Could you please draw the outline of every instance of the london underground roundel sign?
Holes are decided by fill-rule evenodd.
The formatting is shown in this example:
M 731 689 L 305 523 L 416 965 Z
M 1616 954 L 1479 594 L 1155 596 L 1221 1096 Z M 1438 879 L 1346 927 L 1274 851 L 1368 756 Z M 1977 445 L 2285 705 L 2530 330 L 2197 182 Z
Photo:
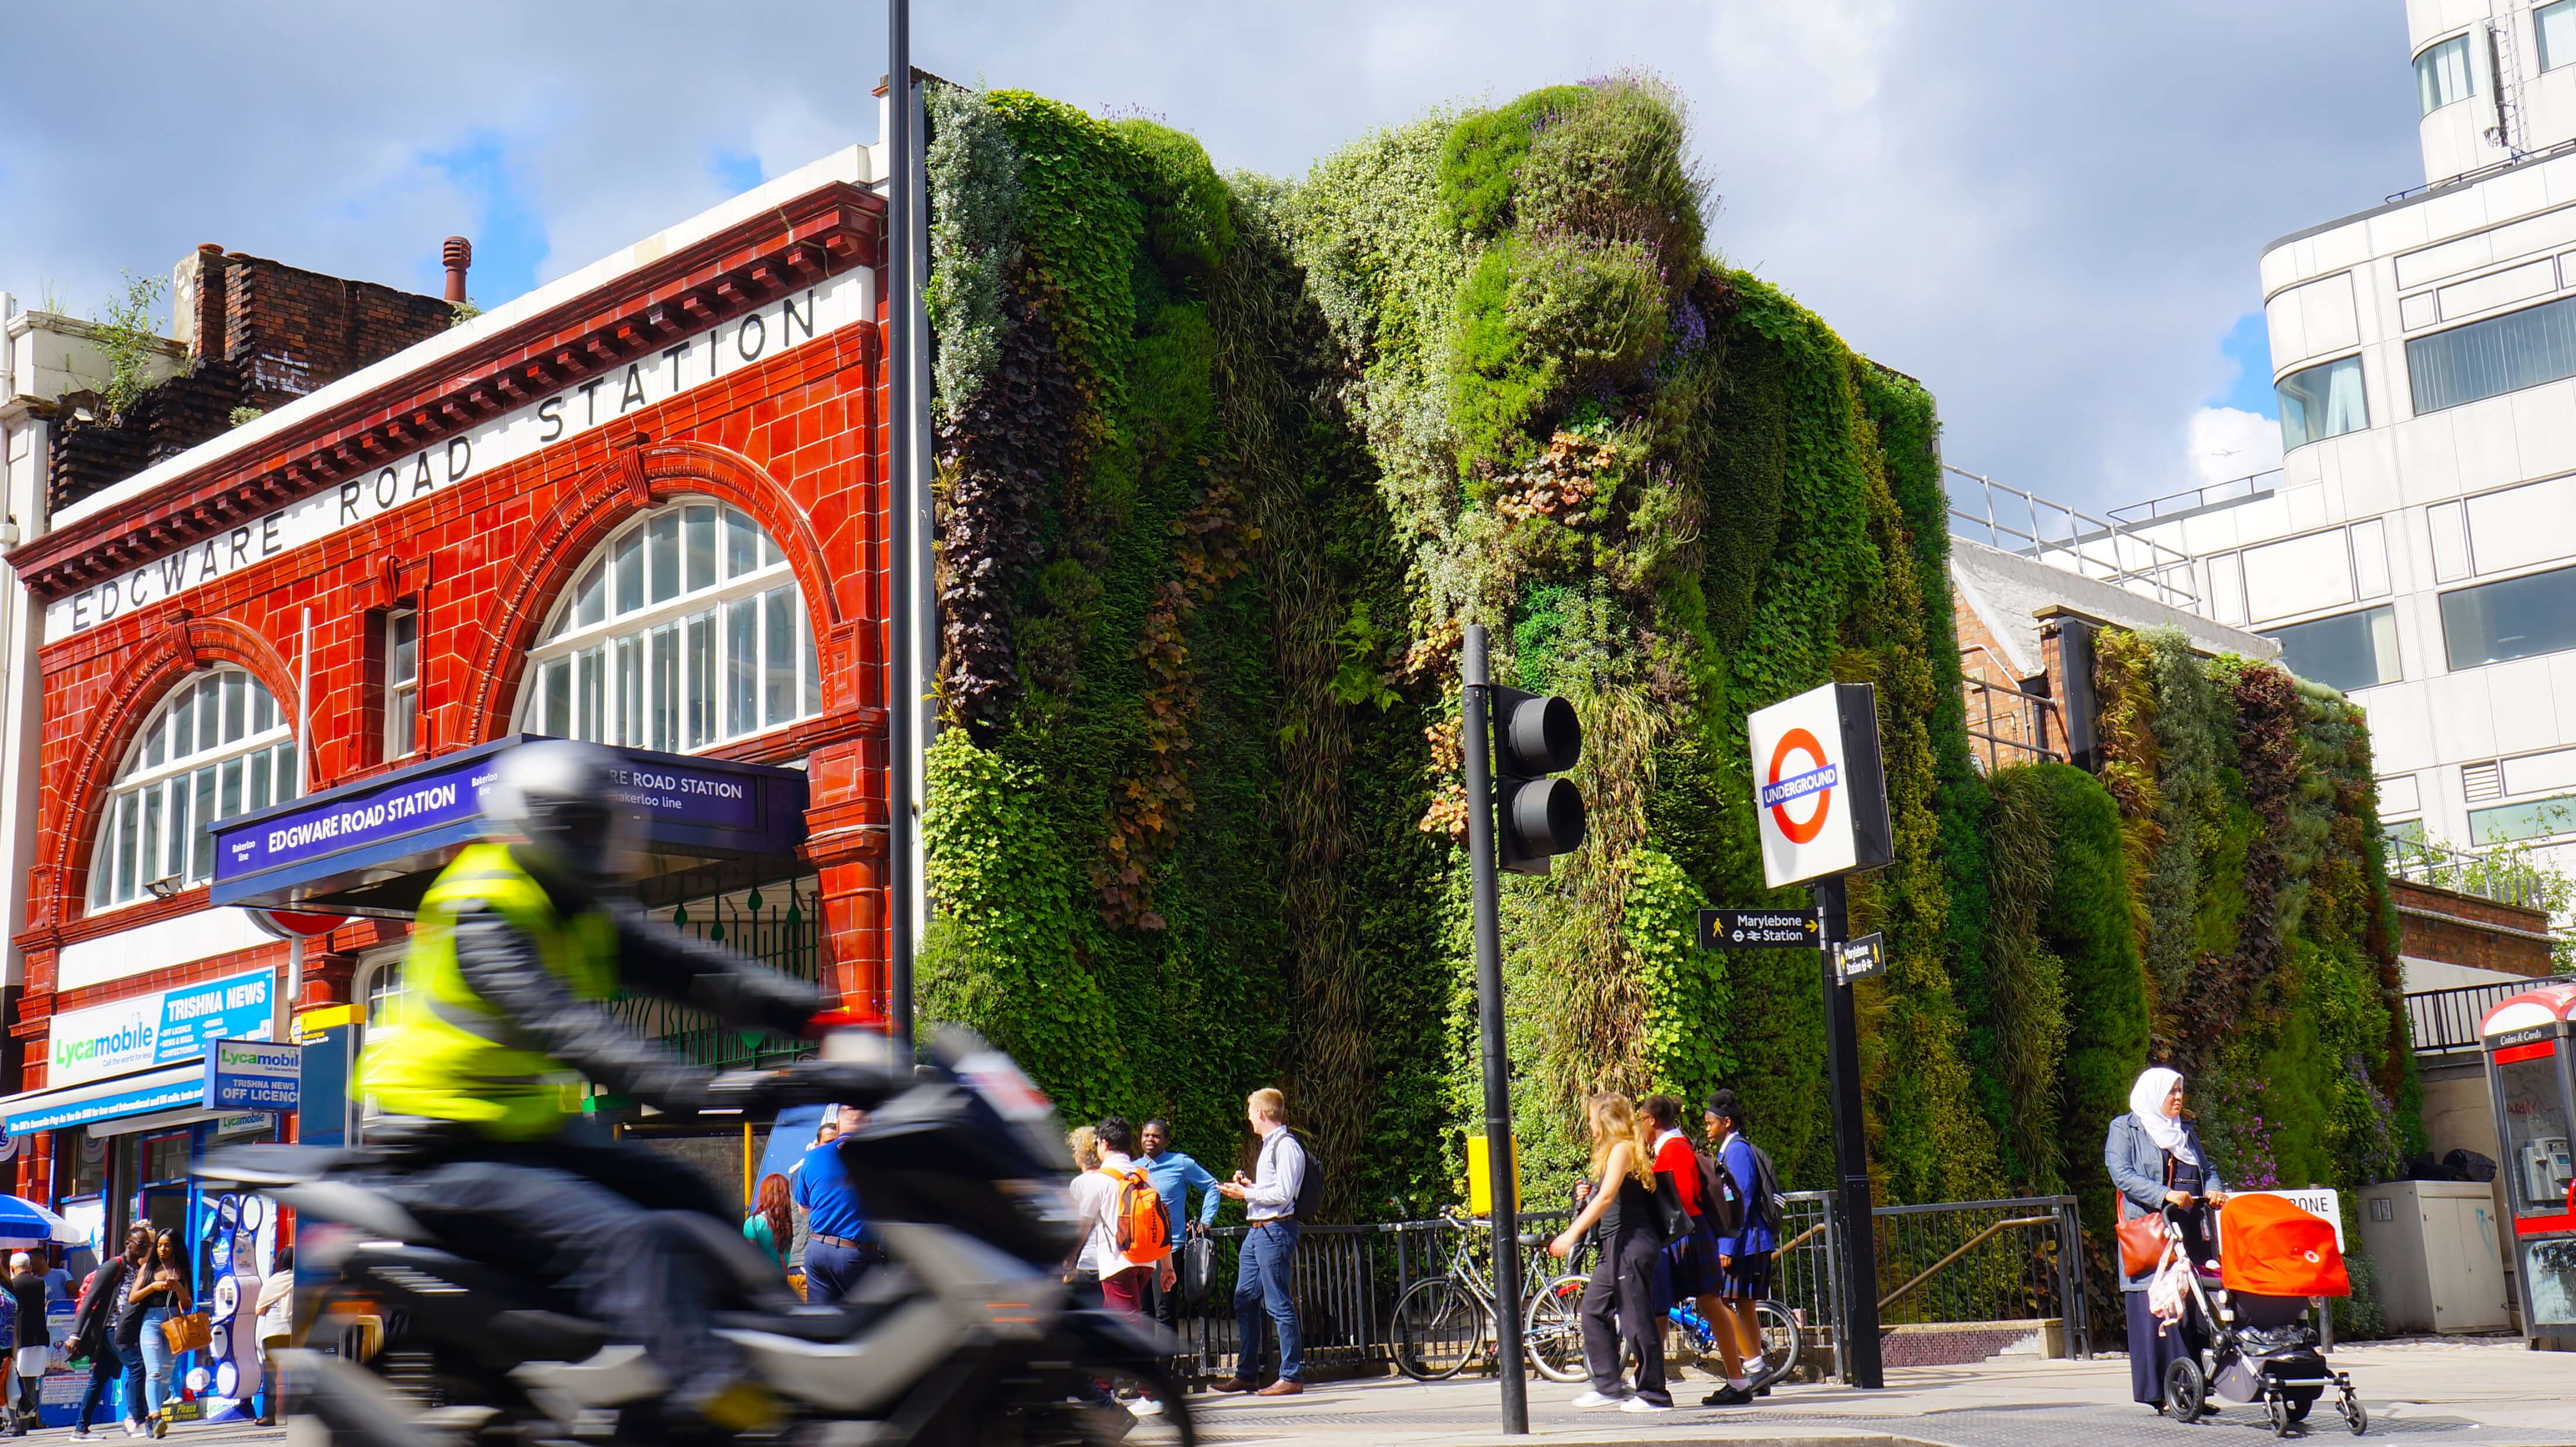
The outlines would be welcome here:
M 1756 813 L 1767 885 L 1779 887 L 1866 867 L 1855 841 L 1856 785 L 1875 782 L 1874 768 L 1867 779 L 1857 778 L 1846 748 L 1837 686 L 1828 684 L 1752 714 L 1748 720 L 1756 797 Z

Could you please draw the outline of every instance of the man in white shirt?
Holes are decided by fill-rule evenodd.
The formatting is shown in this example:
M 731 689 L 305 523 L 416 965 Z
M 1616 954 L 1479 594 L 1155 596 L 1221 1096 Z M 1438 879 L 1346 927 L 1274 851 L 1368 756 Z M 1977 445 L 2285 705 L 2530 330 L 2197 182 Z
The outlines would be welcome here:
M 1250 1392 L 1264 1397 L 1303 1393 L 1301 1329 L 1292 1292 L 1290 1264 L 1297 1236 L 1299 1201 L 1306 1191 L 1309 1159 L 1301 1142 L 1283 1125 L 1284 1095 L 1275 1088 L 1255 1091 L 1246 1102 L 1249 1123 L 1261 1141 L 1253 1179 L 1240 1173 L 1217 1188 L 1226 1197 L 1243 1202 L 1249 1224 L 1240 1255 L 1235 1299 L 1241 1348 L 1234 1377 L 1215 1386 L 1219 1392 Z M 1263 1322 L 1265 1314 L 1278 1339 L 1279 1376 L 1267 1386 L 1258 1385 L 1264 1345 Z

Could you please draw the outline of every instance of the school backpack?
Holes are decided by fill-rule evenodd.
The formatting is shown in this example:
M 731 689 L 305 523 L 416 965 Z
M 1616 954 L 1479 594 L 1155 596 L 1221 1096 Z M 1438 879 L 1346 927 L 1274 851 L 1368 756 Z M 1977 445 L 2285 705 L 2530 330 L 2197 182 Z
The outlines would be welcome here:
M 1748 1224 L 1758 1222 L 1773 1233 L 1776 1240 L 1781 1221 L 1777 1199 L 1780 1191 L 1776 1168 L 1764 1149 L 1745 1140 L 1755 1167 L 1754 1187 L 1746 1206 Z
M 1144 1170 L 1132 1167 L 1124 1171 L 1103 1165 L 1100 1170 L 1118 1183 L 1113 1216 L 1113 1246 L 1133 1264 L 1149 1264 L 1161 1261 L 1172 1253 L 1170 1212 Z
M 1694 1158 L 1699 1173 L 1700 1197 L 1704 1221 L 1715 1235 L 1722 1238 L 1739 1235 L 1744 1223 L 1744 1199 L 1731 1173 L 1718 1157 L 1695 1153 Z
M 1308 1138 L 1302 1132 L 1290 1131 L 1290 1138 L 1297 1143 L 1305 1157 L 1304 1170 L 1293 1206 L 1294 1216 L 1301 1225 L 1313 1224 L 1321 1212 L 1323 1197 L 1324 1166 Z

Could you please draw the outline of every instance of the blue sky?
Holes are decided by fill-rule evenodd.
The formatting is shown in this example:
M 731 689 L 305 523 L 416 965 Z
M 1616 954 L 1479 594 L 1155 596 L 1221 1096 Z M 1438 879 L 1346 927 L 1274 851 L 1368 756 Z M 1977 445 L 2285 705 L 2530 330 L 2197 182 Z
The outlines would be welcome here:
M 2272 372 L 2265 319 L 2259 310 L 2239 317 L 2220 343 L 2220 355 L 2235 368 L 2232 382 L 2222 394 L 2210 398 L 2212 405 L 2230 407 L 2277 421 L 2277 398 L 2271 383 Z
M 2271 403 L 2259 315 L 2257 256 L 2271 238 L 2364 208 L 2421 178 L 2402 0 L 2293 4 L 2176 0 L 2150 7 L 2068 6 L 2053 0 L 1483 0 L 1315 0 L 1297 7 L 1229 7 L 1173 0 L 948 1 L 915 9 L 916 63 L 949 77 L 1163 116 L 1204 140 L 1218 165 L 1291 177 L 1367 129 L 1630 65 L 1656 67 L 1692 103 L 1696 152 L 1720 199 L 1710 244 L 1813 306 L 1859 350 L 1924 380 L 1940 402 L 1949 460 L 2067 501 L 2103 507 L 2171 490 L 2260 452 Z M 414 12 L 311 0 L 238 0 L 219 27 L 179 0 L 126 0 L 118 26 L 60 5 L 12 13 L 12 83 L 1 88 L 0 287 L 32 304 L 48 284 L 74 311 L 93 311 L 125 272 L 160 275 L 202 241 L 337 274 L 435 292 L 442 236 L 474 239 L 473 297 L 488 308 L 838 147 L 875 136 L 884 11 L 873 2 L 801 12 L 788 34 L 749 44 L 710 36 L 707 10 L 686 0 L 451 0 L 432 62 Z M 423 56 L 421 75 L 388 76 L 386 56 Z M 136 45 L 135 36 L 183 34 L 186 45 Z

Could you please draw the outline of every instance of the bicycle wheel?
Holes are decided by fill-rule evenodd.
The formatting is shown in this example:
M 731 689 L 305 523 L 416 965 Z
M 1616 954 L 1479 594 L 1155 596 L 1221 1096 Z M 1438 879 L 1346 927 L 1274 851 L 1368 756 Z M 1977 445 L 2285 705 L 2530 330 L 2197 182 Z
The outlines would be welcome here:
M 1525 1321 L 1525 1345 L 1533 1367 L 1548 1381 L 1571 1384 L 1589 1379 L 1579 1324 L 1579 1304 L 1589 1277 L 1568 1275 L 1544 1281 L 1530 1304 Z
M 1788 1378 L 1796 1368 L 1803 1343 L 1803 1334 L 1795 1316 L 1788 1307 L 1777 1300 L 1758 1300 L 1754 1307 L 1765 1369 L 1762 1379 L 1753 1385 L 1762 1386 Z
M 1399 1299 L 1395 1315 L 1396 1365 L 1407 1375 L 1425 1382 L 1453 1377 L 1476 1356 L 1489 1333 L 1483 1307 L 1468 1292 L 1444 1277 L 1418 1282 Z

